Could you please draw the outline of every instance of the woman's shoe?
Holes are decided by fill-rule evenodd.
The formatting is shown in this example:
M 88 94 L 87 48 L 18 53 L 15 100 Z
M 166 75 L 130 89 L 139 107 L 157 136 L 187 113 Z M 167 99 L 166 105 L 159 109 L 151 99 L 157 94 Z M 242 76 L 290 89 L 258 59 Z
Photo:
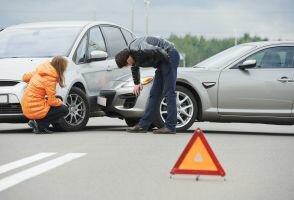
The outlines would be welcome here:
M 54 132 L 46 128 L 41 130 L 37 131 L 39 132 L 34 132 L 37 134 L 50 134 Z
M 38 125 L 36 121 L 34 120 L 30 120 L 28 123 L 29 126 L 33 129 L 33 133 L 35 133 L 39 131 Z

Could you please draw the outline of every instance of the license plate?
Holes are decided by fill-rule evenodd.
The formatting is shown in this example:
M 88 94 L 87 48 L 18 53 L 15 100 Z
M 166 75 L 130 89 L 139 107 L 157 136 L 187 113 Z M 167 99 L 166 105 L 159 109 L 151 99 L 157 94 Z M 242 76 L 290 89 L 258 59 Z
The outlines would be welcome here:
M 98 96 L 97 103 L 98 101 L 98 104 L 106 107 L 107 100 L 108 99 L 104 97 Z
M 8 95 L 0 95 L 0 104 L 7 104 L 8 102 Z

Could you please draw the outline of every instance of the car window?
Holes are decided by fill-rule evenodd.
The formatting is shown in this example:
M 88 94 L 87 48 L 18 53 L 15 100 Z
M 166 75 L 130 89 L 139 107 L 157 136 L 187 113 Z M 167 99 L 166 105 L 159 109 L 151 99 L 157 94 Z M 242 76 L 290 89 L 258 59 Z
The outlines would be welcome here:
M 123 33 L 123 35 L 124 35 L 126 40 L 129 45 L 131 41 L 132 42 L 135 38 L 135 36 L 130 32 L 124 29 L 121 29 Z
M 248 52 L 253 50 L 253 49 L 257 47 L 254 45 L 238 45 L 225 50 L 201 62 L 194 66 L 194 67 L 199 68 L 216 68 L 218 69 L 228 65 L 236 59 L 248 53 Z
M 64 56 L 68 56 L 75 41 L 77 37 L 81 30 L 81 27 L 39 27 L 35 28 L 8 28 L 0 32 L 0 58 L 13 58 L 20 57 L 18 58 L 37 57 L 52 57 L 58 55 Z
M 75 58 L 74 57 L 74 62 L 78 64 L 83 63 L 85 63 L 87 58 L 86 51 L 87 53 L 87 45 L 88 37 L 86 34 L 83 39 L 81 41 L 76 51 Z
M 119 28 L 110 26 L 102 26 L 101 28 L 105 37 L 107 41 L 109 53 L 111 57 L 113 57 L 121 50 L 127 47 L 126 41 L 125 40 L 122 34 L 122 33 Z
M 257 64 L 256 63 L 256 68 L 293 68 L 293 61 L 294 47 L 272 47 L 274 48 L 270 48 L 262 50 L 252 55 L 245 59 L 246 60 L 256 60 Z
M 106 49 L 104 39 L 99 28 L 100 27 L 94 27 L 96 28 L 92 28 L 89 32 L 89 42 L 88 51 L 88 55 L 93 51 L 98 50 L 107 52 L 106 51 Z

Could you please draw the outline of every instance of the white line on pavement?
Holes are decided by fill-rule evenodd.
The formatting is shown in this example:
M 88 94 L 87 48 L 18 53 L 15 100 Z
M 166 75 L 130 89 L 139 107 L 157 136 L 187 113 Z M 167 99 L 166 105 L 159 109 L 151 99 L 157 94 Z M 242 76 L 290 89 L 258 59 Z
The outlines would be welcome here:
M 28 164 L 45 158 L 53 155 L 57 153 L 40 153 L 32 156 L 21 159 L 4 165 L 0 166 L 0 174 L 4 173 L 17 168 L 20 167 L 24 166 Z
M 62 165 L 70 161 L 86 155 L 86 153 L 70 153 L 65 155 L 36 166 L 31 168 L 15 174 L 7 177 L 1 180 L 0 181 L 0 192 L 9 188 L 30 178 L 34 177 L 43 173 L 50 170 Z

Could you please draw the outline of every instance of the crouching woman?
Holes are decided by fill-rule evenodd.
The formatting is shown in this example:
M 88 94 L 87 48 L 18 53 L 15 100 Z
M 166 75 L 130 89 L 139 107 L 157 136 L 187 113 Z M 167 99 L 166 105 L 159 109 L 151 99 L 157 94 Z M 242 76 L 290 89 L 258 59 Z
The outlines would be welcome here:
M 38 66 L 35 71 L 28 73 L 23 74 L 23 81 L 29 83 L 25 91 L 21 102 L 23 114 L 30 120 L 28 125 L 33 128 L 33 132 L 38 134 L 43 133 L 49 133 L 53 132 L 47 129 L 50 125 L 50 124 L 67 115 L 69 111 L 66 105 L 63 104 L 62 100 L 56 97 L 56 84 L 59 83 L 60 87 L 64 87 L 64 73 L 67 67 L 67 60 L 61 56 L 57 56 L 52 59 L 51 63 L 48 61 Z

